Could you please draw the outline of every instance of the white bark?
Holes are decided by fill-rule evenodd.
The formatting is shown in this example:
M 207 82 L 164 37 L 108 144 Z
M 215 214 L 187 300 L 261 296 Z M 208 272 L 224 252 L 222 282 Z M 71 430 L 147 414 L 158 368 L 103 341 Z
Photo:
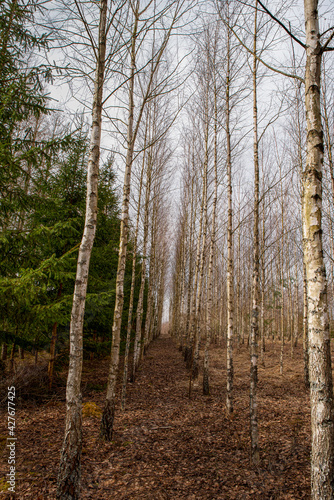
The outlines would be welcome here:
M 323 138 L 320 107 L 320 89 L 321 51 L 317 13 L 318 0 L 305 0 L 306 50 L 305 103 L 307 126 L 307 152 L 306 167 L 303 180 L 304 192 L 303 215 L 303 230 L 307 284 L 308 307 L 309 355 L 309 366 L 311 413 L 312 445 L 311 464 L 311 492 L 313 500 L 328 500 L 334 497 L 333 484 L 333 397 L 328 316 L 327 299 L 327 284 L 322 245 L 322 174 L 323 152 Z
M 252 292 L 251 328 L 250 341 L 250 356 L 251 360 L 250 375 L 250 424 L 251 446 L 251 460 L 254 465 L 259 464 L 258 433 L 257 402 L 258 363 L 258 343 L 259 321 L 259 172 L 258 149 L 258 140 L 257 103 L 257 65 L 256 52 L 257 30 L 257 0 L 256 2 L 254 30 L 253 67 L 253 115 L 254 137 L 254 172 L 255 176 L 254 183 L 254 219 L 253 252 L 253 269 Z
M 109 442 L 112 437 L 115 406 L 115 395 L 119 361 L 119 354 L 121 327 L 124 298 L 124 281 L 128 236 L 129 214 L 131 172 L 132 165 L 135 137 L 133 129 L 134 113 L 134 86 L 136 51 L 136 43 L 138 23 L 138 18 L 139 2 L 137 2 L 134 14 L 134 22 L 131 43 L 131 63 L 129 87 L 129 110 L 127 132 L 127 150 L 123 190 L 123 195 L 121 221 L 119 252 L 118 265 L 116 279 L 116 296 L 112 332 L 111 360 L 108 379 L 106 400 L 102 416 L 101 427 L 101 436 Z
M 94 91 L 92 110 L 92 123 L 88 164 L 85 227 L 79 251 L 70 327 L 70 347 L 69 368 L 66 391 L 66 418 L 64 439 L 61 454 L 58 479 L 57 499 L 79 499 L 82 438 L 82 409 L 81 380 L 83 353 L 83 324 L 90 258 L 95 235 L 97 219 L 97 204 L 101 127 L 102 102 L 105 64 L 106 42 L 106 24 L 108 0 L 101 0 L 100 5 L 99 39 L 98 46 L 98 58 L 96 67 Z
M 227 379 L 226 402 L 226 406 L 228 413 L 233 413 L 233 379 L 234 375 L 233 370 L 233 337 L 234 315 L 234 305 L 233 307 L 234 293 L 233 287 L 234 283 L 233 270 L 234 265 L 233 256 L 233 219 L 232 196 L 232 169 L 231 146 L 230 119 L 230 35 L 230 31 L 228 27 L 227 32 L 227 65 L 226 88 L 226 130 L 227 152 L 227 180 L 228 202 L 227 244 L 228 253 L 227 260 Z

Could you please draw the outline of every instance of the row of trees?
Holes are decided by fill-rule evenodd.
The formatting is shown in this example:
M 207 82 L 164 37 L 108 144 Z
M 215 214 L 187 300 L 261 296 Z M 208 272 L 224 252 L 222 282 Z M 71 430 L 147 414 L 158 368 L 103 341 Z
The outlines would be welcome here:
M 135 224 L 128 320 L 126 336 L 125 359 L 122 389 L 122 405 L 124 409 L 128 372 L 132 319 L 135 310 L 135 335 L 131 379 L 134 380 L 141 359 L 145 353 L 151 340 L 160 332 L 162 319 L 168 252 L 168 229 L 166 225 L 168 208 L 167 192 L 171 181 L 170 161 L 171 155 L 168 134 L 174 119 L 174 113 L 168 110 L 168 96 L 177 85 L 174 81 L 178 66 L 169 61 L 168 47 L 170 40 L 186 9 L 182 0 L 170 2 L 122 2 L 109 4 L 108 0 L 101 0 L 99 7 L 99 22 L 94 43 L 90 21 L 92 13 L 89 5 L 86 14 L 83 5 L 75 4 L 80 18 L 84 23 L 94 54 L 94 90 L 92 94 L 92 125 L 89 150 L 85 228 L 79 250 L 70 328 L 70 356 L 66 395 L 67 407 L 64 440 L 61 454 L 57 494 L 58 498 L 78 498 L 80 489 L 80 471 L 82 440 L 82 408 L 81 383 L 84 313 L 90 264 L 97 223 L 98 178 L 101 143 L 103 110 L 110 120 L 110 109 L 117 111 L 111 122 L 117 135 L 125 166 L 121 209 L 119 242 L 112 333 L 111 357 L 105 404 L 102 416 L 100 434 L 106 441 L 112 439 L 115 414 L 116 388 L 119 370 L 126 264 L 129 251 L 130 225 L 130 203 L 132 198 Z M 136 285 L 136 252 L 140 249 L 142 253 L 140 272 L 140 284 Z M 104 87 L 110 89 L 110 79 L 116 88 L 105 98 L 103 93 Z M 143 315 L 146 282 L 147 305 L 145 319 Z M 107 41 L 111 38 L 114 42 L 111 53 L 107 49 Z M 137 190 L 133 191 L 133 177 L 138 181 Z M 138 304 L 135 309 L 135 289 L 138 294 Z M 109 106 L 106 102 L 112 98 L 116 101 Z M 160 106 L 166 109 L 164 113 L 160 113 Z
M 328 105 L 332 110 L 332 100 L 328 90 L 332 77 L 328 62 L 322 63 L 334 35 L 332 27 L 320 35 L 316 1 L 305 1 L 306 42 L 300 41 L 288 23 L 281 22 L 288 5 L 273 15 L 263 3 L 216 2 L 216 10 L 203 18 L 202 34 L 196 41 L 197 60 L 194 69 L 194 92 L 187 122 L 189 127 L 184 142 L 184 162 L 181 185 L 182 195 L 179 211 L 174 261 L 170 310 L 171 331 L 178 339 L 189 369 L 189 395 L 198 372 L 199 346 L 203 343 L 203 393 L 209 392 L 209 341 L 225 339 L 227 347 L 227 374 L 226 407 L 229 412 L 233 412 L 233 346 L 248 341 L 250 352 L 250 430 L 252 463 L 259 464 L 257 402 L 257 376 L 258 358 L 265 364 L 265 347 L 268 338 L 279 340 L 281 352 L 279 371 L 284 373 L 284 345 L 289 339 L 292 356 L 298 340 L 303 342 L 305 383 L 311 391 L 312 445 L 312 498 L 332 498 L 333 456 L 332 382 L 324 250 L 328 267 L 332 269 L 332 234 L 333 190 L 324 188 L 325 197 L 322 205 L 323 150 L 325 154 L 324 178 L 332 179 L 332 140 L 329 122 Z M 263 83 L 274 71 L 291 81 L 280 80 L 274 89 Z M 280 67 L 272 55 L 277 41 L 286 53 Z M 253 158 L 253 180 L 245 166 L 252 154 Z M 290 36 L 285 44 L 282 32 Z M 253 154 L 250 145 L 251 132 L 253 136 Z M 327 69 L 319 81 L 322 67 Z M 333 306 L 331 301 L 329 311 L 332 318 Z M 301 66 L 306 68 L 305 78 Z
M 66 427 L 61 459 L 57 494 L 59 498 L 79 498 L 82 437 L 81 418 L 81 374 L 84 350 L 104 354 L 111 343 L 111 361 L 105 408 L 101 424 L 101 436 L 110 441 L 112 436 L 115 404 L 115 389 L 119 366 L 121 340 L 125 351 L 122 403 L 124 408 L 128 377 L 134 380 L 140 362 L 152 338 L 159 334 L 162 318 L 168 256 L 168 192 L 171 181 L 171 148 L 168 134 L 175 117 L 172 109 L 168 109 L 170 92 L 175 88 L 176 67 L 169 62 L 168 44 L 184 10 L 182 2 L 163 3 L 140 2 L 54 3 L 48 11 L 37 1 L 19 2 L 12 0 L 1 4 L 1 62 L 2 66 L 1 105 L 1 277 L 0 286 L 3 327 L 1 333 L 3 360 L 10 346 L 12 365 L 16 346 L 26 350 L 50 350 L 49 373 L 51 389 L 55 360 L 61 345 L 67 352 L 69 331 L 69 371 L 66 394 L 67 402 Z M 90 109 L 92 120 L 90 136 L 84 120 L 56 110 L 47 92 L 59 78 L 66 81 L 86 112 Z M 102 145 L 107 136 L 102 130 L 102 119 L 108 124 L 112 145 L 100 160 Z M 116 169 L 122 167 L 123 158 L 125 166 L 123 191 L 117 187 Z M 130 365 L 128 360 L 132 343 L 134 358 Z M 46 62 L 53 56 L 58 60 L 53 66 Z M 166 108 L 162 115 L 159 106 Z

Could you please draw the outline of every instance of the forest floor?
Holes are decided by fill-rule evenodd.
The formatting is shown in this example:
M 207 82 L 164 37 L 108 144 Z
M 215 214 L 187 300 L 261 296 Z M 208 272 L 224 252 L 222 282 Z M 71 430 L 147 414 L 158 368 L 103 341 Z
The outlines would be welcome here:
M 116 412 L 113 442 L 105 443 L 98 437 L 101 411 L 104 401 L 108 360 L 85 362 L 83 376 L 84 415 L 83 420 L 82 499 L 152 500 L 243 499 L 310 499 L 310 431 L 309 398 L 303 384 L 302 350 L 299 345 L 292 360 L 289 346 L 286 346 L 284 374 L 279 376 L 279 344 L 268 344 L 265 356 L 265 367 L 259 367 L 258 411 L 259 415 L 260 465 L 254 468 L 249 461 L 249 358 L 247 346 L 235 351 L 234 413 L 230 417 L 225 410 L 226 380 L 226 349 L 212 345 L 210 366 L 211 372 L 211 396 L 203 396 L 200 377 L 193 391 L 192 398 L 188 399 L 188 374 L 181 354 L 171 338 L 163 336 L 153 342 L 142 364 L 135 384 L 129 384 L 126 410 Z M 43 403 L 16 402 L 16 429 L 17 433 L 16 456 L 16 498 L 38 500 L 55 498 L 57 471 L 64 429 L 65 399 L 59 395 Z M 6 438 L 8 434 L 6 412 L 1 415 L 0 435 L 1 455 L 0 472 L 3 478 L 0 482 L 0 497 L 9 498 L 5 490 L 5 477 L 8 472 Z

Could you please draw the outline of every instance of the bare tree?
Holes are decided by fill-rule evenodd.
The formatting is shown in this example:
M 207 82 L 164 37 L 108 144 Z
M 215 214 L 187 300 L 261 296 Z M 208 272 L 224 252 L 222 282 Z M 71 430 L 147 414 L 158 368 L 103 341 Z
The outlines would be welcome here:
M 251 358 L 250 381 L 250 423 L 251 445 L 251 459 L 254 464 L 259 464 L 258 433 L 257 408 L 258 354 L 259 310 L 259 169 L 258 146 L 258 128 L 257 105 L 257 60 L 256 56 L 257 52 L 257 0 L 256 0 L 254 21 L 253 66 L 252 72 L 253 74 L 253 115 L 254 137 L 254 206 L 253 259 L 252 305 L 251 333 L 250 338 L 250 354 Z
M 333 484 L 334 461 L 333 434 L 333 396 L 327 298 L 327 284 L 323 253 L 321 232 L 322 222 L 322 192 L 321 175 L 323 159 L 323 138 L 320 103 L 320 92 L 321 58 L 324 51 L 334 36 L 334 29 L 325 44 L 321 48 L 317 10 L 318 0 L 304 0 L 306 36 L 305 104 L 307 127 L 307 151 L 306 166 L 303 178 L 304 193 L 303 206 L 303 230 L 308 301 L 309 363 L 309 370 L 311 401 L 312 450 L 311 476 L 312 498 L 323 500 L 333 498 L 334 493 Z
M 82 440 L 82 408 L 81 381 L 83 350 L 83 324 L 86 294 L 90 259 L 95 235 L 97 219 L 97 199 L 101 130 L 102 103 L 105 63 L 107 28 L 107 18 L 108 0 L 100 0 L 100 16 L 94 92 L 92 110 L 92 124 L 89 153 L 87 179 L 87 191 L 85 225 L 82 239 L 79 251 L 70 327 L 70 349 L 69 368 L 66 392 L 66 420 L 64 437 L 59 468 L 57 495 L 57 499 L 79 499 Z

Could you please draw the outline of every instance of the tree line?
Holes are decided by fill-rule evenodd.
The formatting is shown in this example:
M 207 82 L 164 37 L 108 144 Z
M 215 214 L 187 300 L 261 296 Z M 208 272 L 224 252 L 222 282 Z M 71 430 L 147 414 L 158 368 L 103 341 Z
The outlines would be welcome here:
M 298 342 L 303 343 L 305 385 L 310 388 L 312 433 L 312 498 L 332 498 L 333 456 L 333 403 L 330 346 L 333 305 L 328 289 L 333 290 L 333 223 L 334 176 L 332 152 L 333 99 L 331 54 L 334 34 L 333 26 L 319 28 L 318 0 L 304 0 L 298 7 L 304 7 L 305 33 L 300 25 L 288 22 L 292 7 L 283 1 L 272 7 L 259 0 L 244 2 L 233 0 L 205 2 L 126 0 L 90 2 L 56 0 L 47 6 L 35 0 L 7 0 L 1 4 L 1 146 L 1 256 L 2 360 L 9 356 L 13 371 L 15 349 L 37 351 L 49 349 L 49 384 L 51 389 L 56 357 L 61 345 L 70 350 L 66 395 L 66 422 L 58 479 L 57 498 L 79 498 L 82 439 L 81 376 L 84 351 L 104 353 L 111 348 L 110 368 L 100 434 L 106 441 L 112 439 L 122 343 L 125 352 L 120 406 L 125 407 L 128 380 L 135 381 L 138 366 L 153 339 L 160 333 L 167 289 L 169 293 L 169 328 L 184 355 L 189 372 L 189 398 L 199 373 L 203 372 L 203 393 L 210 394 L 210 344 L 226 342 L 227 364 L 226 409 L 233 413 L 234 349 L 247 342 L 250 353 L 250 434 L 252 463 L 260 463 L 257 407 L 258 362 L 264 363 L 269 339 L 280 343 L 280 375 L 284 374 L 284 346 L 289 341 L 292 357 Z M 47 93 L 56 82 L 68 90 L 77 107 L 77 117 L 60 111 Z M 181 184 L 176 207 L 172 197 Z M 84 115 L 89 116 L 90 133 Z

